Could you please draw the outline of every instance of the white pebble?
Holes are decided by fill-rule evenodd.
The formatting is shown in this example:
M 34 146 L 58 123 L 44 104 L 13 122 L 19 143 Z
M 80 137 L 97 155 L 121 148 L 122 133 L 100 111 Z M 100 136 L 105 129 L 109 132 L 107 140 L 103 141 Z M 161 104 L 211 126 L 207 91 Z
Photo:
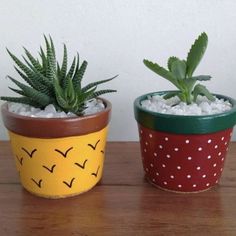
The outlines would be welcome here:
M 9 102 L 8 105 L 8 111 L 13 112 L 23 116 L 35 117 L 46 118 L 61 118 L 72 117 L 76 117 L 75 113 L 70 112 L 66 113 L 64 111 L 60 112 L 61 111 L 56 111 L 55 107 L 51 104 L 47 105 L 44 110 L 27 105 L 18 103 Z M 103 104 L 102 100 L 97 99 L 93 99 L 91 100 L 86 102 L 85 105 L 86 108 L 83 113 L 85 115 L 93 114 L 101 111 L 105 109 L 105 105 Z
M 148 99 L 142 101 L 141 103 L 142 107 L 143 107 L 150 111 L 161 113 L 177 115 L 205 115 L 221 113 L 229 110 L 233 107 L 232 106 L 229 101 L 225 101 L 222 99 L 215 98 L 215 101 L 212 102 L 208 100 L 205 96 L 198 96 L 197 99 L 196 103 L 191 104 L 187 105 L 186 103 L 180 101 L 180 100 L 177 96 L 166 100 L 161 96 L 157 95 L 152 97 L 149 96 Z

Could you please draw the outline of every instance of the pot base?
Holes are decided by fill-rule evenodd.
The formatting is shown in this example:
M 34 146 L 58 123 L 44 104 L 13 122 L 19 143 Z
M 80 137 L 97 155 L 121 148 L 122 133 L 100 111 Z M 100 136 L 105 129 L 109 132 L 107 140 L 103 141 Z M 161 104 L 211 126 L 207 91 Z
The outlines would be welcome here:
M 154 183 L 146 176 L 145 175 L 146 180 L 152 185 L 157 188 L 164 191 L 169 192 L 181 194 L 188 194 L 201 193 L 209 190 L 215 187 L 216 186 L 212 186 L 203 190 L 193 191 L 182 191 L 172 190 L 165 188 L 162 187 Z

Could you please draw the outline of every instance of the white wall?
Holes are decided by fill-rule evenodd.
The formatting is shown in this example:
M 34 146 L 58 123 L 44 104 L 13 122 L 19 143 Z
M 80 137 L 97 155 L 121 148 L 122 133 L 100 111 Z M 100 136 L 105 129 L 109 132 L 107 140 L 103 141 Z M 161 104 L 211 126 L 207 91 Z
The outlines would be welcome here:
M 196 37 L 203 31 L 207 32 L 209 39 L 209 45 L 205 56 L 198 69 L 199 74 L 209 74 L 213 76 L 212 83 L 207 85 L 211 91 L 235 97 L 236 83 L 235 73 L 236 61 L 236 0 L 177 0 L 131 0 L 127 1 L 109 0 L 95 0 L 91 1 L 85 0 L 53 0 L 49 1 L 43 0 L 26 0 L 22 1 L 14 0 L 1 0 L 0 5 L 0 95 L 11 95 L 12 93 L 6 89 L 10 82 L 4 78 L 8 74 L 15 76 L 13 64 L 6 52 L 5 47 L 7 47 L 17 55 L 21 56 L 23 46 L 36 53 L 40 44 L 43 44 L 43 34 L 52 34 L 59 55 L 61 55 L 63 41 L 67 44 L 71 57 L 78 50 L 82 58 L 88 60 L 89 64 L 86 76 L 87 82 L 108 78 L 119 73 L 119 78 L 109 84 L 110 88 L 116 88 L 118 93 L 105 96 L 113 103 L 113 114 L 110 129 L 109 140 L 137 140 L 136 123 L 133 116 L 133 100 L 138 96 L 147 92 L 170 89 L 174 88 L 168 82 L 157 77 L 142 64 L 142 58 L 155 60 L 164 65 L 169 56 L 174 55 L 184 58 L 190 46 Z M 8 139 L 4 128 L 0 119 L 0 139 Z

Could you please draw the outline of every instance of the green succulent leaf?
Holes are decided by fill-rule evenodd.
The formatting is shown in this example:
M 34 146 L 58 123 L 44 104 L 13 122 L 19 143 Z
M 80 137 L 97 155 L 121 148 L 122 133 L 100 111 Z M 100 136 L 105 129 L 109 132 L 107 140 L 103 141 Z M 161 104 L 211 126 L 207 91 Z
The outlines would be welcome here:
M 174 56 L 173 56 L 169 58 L 167 64 L 169 71 L 171 71 L 171 67 L 174 61 L 179 60 L 180 60 L 180 59 Z
M 179 88 L 179 86 L 177 80 L 173 74 L 169 71 L 160 66 L 156 63 L 154 63 L 145 59 L 143 61 L 146 66 L 151 70 L 159 75 L 163 77 L 172 83 L 178 88 Z
M 210 101 L 214 101 L 215 99 L 215 97 L 210 93 L 206 87 L 200 84 L 197 84 L 194 88 L 193 92 L 194 102 L 196 102 L 197 96 L 200 95 L 206 96 Z
M 60 72 L 61 72 L 61 76 L 60 79 L 64 79 L 66 77 L 67 69 L 67 49 L 65 43 L 64 45 L 64 49 L 63 60 Z
M 34 101 L 27 97 L 11 97 L 1 96 L 0 99 L 4 101 L 18 103 L 24 104 L 32 106 L 36 108 L 43 108 L 42 106 L 35 101 Z
M 192 77 L 192 75 L 196 68 L 200 62 L 204 54 L 207 47 L 208 39 L 207 35 L 206 33 L 202 33 L 195 41 L 190 50 L 187 57 L 187 73 L 188 77 Z
M 200 75 L 198 76 L 194 76 L 190 78 L 192 78 L 199 81 L 207 81 L 211 79 L 211 76 L 209 75 Z
M 186 74 L 186 64 L 185 62 L 180 60 L 176 58 L 176 60 L 172 62 L 171 67 L 171 71 L 175 76 L 176 78 L 180 79 L 184 79 Z
M 102 90 L 94 92 L 90 98 L 95 98 L 104 94 L 109 93 L 117 92 L 117 90 L 105 89 L 106 90 Z
M 82 87 L 82 92 L 89 90 L 91 88 L 103 83 L 109 82 L 110 81 L 117 77 L 119 75 L 117 75 L 113 77 L 108 79 L 98 81 L 91 83 L 87 85 L 83 88 Z
M 81 81 L 83 77 L 88 64 L 87 61 L 83 61 L 82 65 L 80 67 L 76 73 L 75 74 L 73 78 L 73 84 L 76 90 L 77 89 L 81 89 Z
M 169 99 L 176 96 L 179 96 L 180 92 L 181 91 L 172 91 L 170 92 L 169 92 L 164 95 L 164 99 Z

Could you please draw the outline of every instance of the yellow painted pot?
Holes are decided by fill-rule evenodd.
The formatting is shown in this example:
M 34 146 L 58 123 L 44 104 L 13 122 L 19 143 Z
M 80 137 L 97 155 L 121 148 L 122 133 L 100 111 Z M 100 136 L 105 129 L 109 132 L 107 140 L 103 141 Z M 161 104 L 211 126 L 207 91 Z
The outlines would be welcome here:
M 36 195 L 48 198 L 62 198 L 79 194 L 87 191 L 96 185 L 102 176 L 106 141 L 109 120 L 110 118 L 111 104 L 107 101 L 103 99 L 106 109 L 103 111 L 95 114 L 82 117 L 68 118 L 54 118 L 50 119 L 44 118 L 35 118 L 25 117 L 9 112 L 7 108 L 7 102 L 2 107 L 2 112 L 4 123 L 9 132 L 12 148 L 16 163 L 16 167 L 19 172 L 21 182 L 24 188 L 30 192 Z

